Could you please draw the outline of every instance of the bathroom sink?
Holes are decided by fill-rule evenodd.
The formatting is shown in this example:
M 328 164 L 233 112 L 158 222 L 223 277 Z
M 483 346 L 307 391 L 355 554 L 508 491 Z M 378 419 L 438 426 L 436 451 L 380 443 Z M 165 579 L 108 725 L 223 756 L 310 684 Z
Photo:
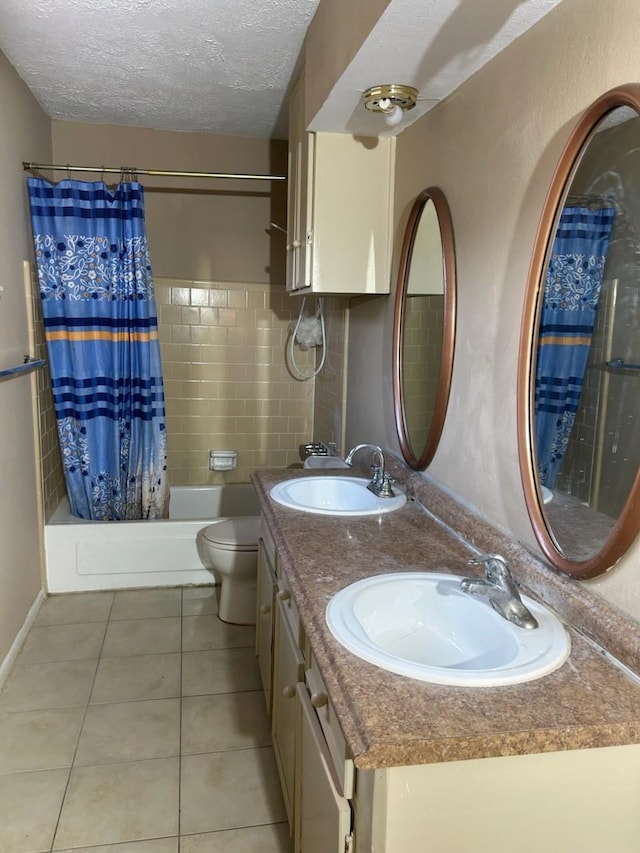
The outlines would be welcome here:
M 372 515 L 393 511 L 402 507 L 406 502 L 406 496 L 399 490 L 394 498 L 380 498 L 367 489 L 369 481 L 363 478 L 327 476 L 312 476 L 285 481 L 271 488 L 270 496 L 277 502 L 286 507 L 311 513 L 331 515 L 352 516 Z
M 485 599 L 469 595 L 460 590 L 461 578 L 441 573 L 395 573 L 372 576 L 356 582 L 338 592 L 327 605 L 326 620 L 330 631 L 341 644 L 357 656 L 386 670 L 419 680 L 455 686 L 497 686 L 521 683 L 543 677 L 561 666 L 570 653 L 569 637 L 561 622 L 541 604 L 523 594 L 522 599 L 540 625 L 534 629 L 519 628 L 497 613 Z
M 541 489 L 543 499 L 543 503 L 546 504 L 553 500 L 553 494 L 552 490 L 542 484 Z

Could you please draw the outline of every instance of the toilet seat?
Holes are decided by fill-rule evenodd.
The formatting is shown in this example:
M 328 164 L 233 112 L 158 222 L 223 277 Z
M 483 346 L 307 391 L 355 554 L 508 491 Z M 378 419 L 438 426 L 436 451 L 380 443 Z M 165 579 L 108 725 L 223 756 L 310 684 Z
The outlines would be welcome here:
M 242 552 L 258 551 L 258 541 L 260 533 L 260 516 L 249 516 L 247 517 L 236 517 L 218 521 L 206 527 L 203 532 L 204 539 L 214 547 L 223 550 Z

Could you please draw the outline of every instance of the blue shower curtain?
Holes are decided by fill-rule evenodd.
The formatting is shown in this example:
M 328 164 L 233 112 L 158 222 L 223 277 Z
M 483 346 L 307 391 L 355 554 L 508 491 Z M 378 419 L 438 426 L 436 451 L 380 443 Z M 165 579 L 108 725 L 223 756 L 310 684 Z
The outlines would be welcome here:
M 113 192 L 103 182 L 91 183 L 69 180 L 53 185 L 41 179 L 29 178 L 28 185 L 34 241 L 56 418 L 68 493 L 73 514 L 85 519 L 120 520 L 163 517 L 168 497 L 164 396 L 154 292 L 145 230 L 143 186 L 136 182 L 120 183 Z
M 540 480 L 549 488 L 553 487 L 567 448 L 579 403 L 593 332 L 615 209 L 611 206 L 593 210 L 583 206 L 570 206 L 563 209 L 554 241 L 546 277 L 537 353 L 535 388 L 535 435 Z

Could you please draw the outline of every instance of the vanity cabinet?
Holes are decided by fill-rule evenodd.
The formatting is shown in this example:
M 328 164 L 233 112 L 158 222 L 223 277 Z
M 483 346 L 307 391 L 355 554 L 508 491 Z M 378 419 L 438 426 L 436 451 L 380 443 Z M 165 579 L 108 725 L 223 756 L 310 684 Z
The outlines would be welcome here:
M 640 847 L 640 819 L 638 795 L 640 788 L 640 744 L 625 746 L 496 757 L 358 771 L 355 810 L 355 853 L 405 853 L 412 850 L 422 853 L 467 853 L 471 851 L 490 851 L 494 853 L 539 853 L 546 850 L 567 853 L 636 853 Z
M 468 737 L 442 735 L 444 747 L 432 733 L 439 721 L 424 722 L 434 750 L 448 757 L 422 764 L 402 764 L 415 758 L 413 743 L 424 748 L 424 735 L 411 728 L 395 729 L 401 716 L 380 706 L 355 666 L 331 681 L 328 669 L 320 672 L 317 658 L 328 667 L 341 666 L 318 645 L 318 632 L 310 643 L 299 620 L 298 603 L 305 600 L 305 623 L 315 632 L 324 616 L 324 598 L 310 595 L 296 601 L 268 530 L 263 537 L 264 553 L 270 558 L 261 562 L 261 576 L 273 592 L 273 568 L 277 585 L 273 611 L 272 728 L 273 742 L 296 853 L 407 853 L 466 853 L 475 849 L 498 853 L 532 853 L 552 849 L 568 853 L 637 853 L 640 836 L 640 743 L 594 747 L 593 726 L 585 728 L 586 747 L 544 752 L 547 740 L 544 728 L 522 732 L 524 747 L 534 750 L 531 754 L 499 755 L 500 746 L 487 757 L 466 758 L 471 740 L 486 737 L 487 727 L 496 723 L 494 739 L 500 738 L 500 717 L 512 702 L 536 702 L 536 689 L 494 688 L 496 716 L 492 723 L 469 714 Z M 367 741 L 355 760 L 335 712 L 334 701 L 346 715 L 347 725 L 366 736 L 368 716 L 388 719 L 388 735 Z M 303 594 L 315 582 L 301 558 L 295 577 L 295 592 Z M 347 684 L 348 678 L 360 679 L 351 695 L 354 707 L 345 707 L 337 683 Z M 576 666 L 583 666 L 581 656 L 592 661 L 588 647 L 577 642 Z M 296 560 L 296 543 L 285 538 L 288 561 Z M 308 534 L 304 547 L 321 548 L 321 540 Z M 435 710 L 425 703 L 425 720 Z M 324 683 L 323 672 L 334 692 L 330 693 Z M 462 713 L 454 701 L 452 714 Z M 628 702 L 632 693 L 620 691 Z M 462 690 L 454 689 L 458 703 Z
M 357 138 L 345 133 L 307 132 L 305 124 L 304 97 L 304 75 L 292 89 L 289 105 L 289 158 L 287 236 L 287 291 L 305 294 L 384 294 L 389 292 L 392 237 L 395 142 L 394 138 Z

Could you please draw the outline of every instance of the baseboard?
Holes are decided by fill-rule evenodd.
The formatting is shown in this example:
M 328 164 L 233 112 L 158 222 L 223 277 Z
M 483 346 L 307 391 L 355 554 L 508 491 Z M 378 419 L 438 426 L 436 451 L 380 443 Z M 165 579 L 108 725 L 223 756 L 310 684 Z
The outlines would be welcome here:
M 27 614 L 23 624 L 3 661 L 0 664 L 0 689 L 1 689 L 20 651 L 28 633 L 35 621 L 45 597 L 43 590 L 40 590 L 35 599 Z

